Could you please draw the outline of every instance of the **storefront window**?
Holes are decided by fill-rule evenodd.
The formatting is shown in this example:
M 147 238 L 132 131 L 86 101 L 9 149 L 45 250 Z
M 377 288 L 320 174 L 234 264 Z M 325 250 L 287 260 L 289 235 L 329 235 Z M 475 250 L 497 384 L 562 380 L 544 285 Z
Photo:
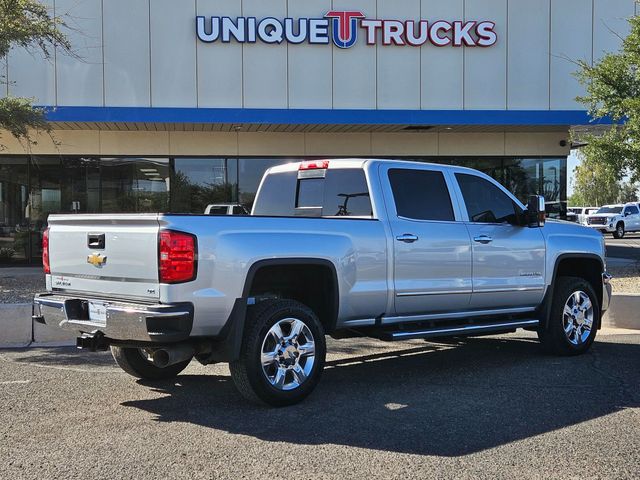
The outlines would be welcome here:
M 167 212 L 169 208 L 170 176 L 168 159 L 124 158 L 114 158 L 112 159 L 100 159 L 101 179 L 102 211 L 106 213 L 149 212 Z
M 300 160 L 296 158 L 121 158 L 69 157 L 36 156 L 28 158 L 2 156 L 0 160 L 0 264 L 20 262 L 38 262 L 41 255 L 41 234 L 47 224 L 48 215 L 54 213 L 108 213 L 153 212 L 203 213 L 209 204 L 240 203 L 251 210 L 263 173 L 272 166 Z M 545 196 L 549 216 L 562 218 L 566 213 L 566 158 L 464 157 L 420 157 L 406 160 L 431 162 L 471 167 L 484 172 L 496 179 L 525 203 L 530 195 L 541 194 Z
M 29 233 L 29 222 L 28 199 L 29 195 L 28 168 L 27 159 L 4 158 L 0 164 L 0 264 L 28 261 L 29 257 L 28 237 Z
M 223 158 L 182 158 L 174 160 L 174 173 L 172 179 L 171 211 L 177 213 L 203 213 L 208 205 L 235 202 L 237 201 L 237 194 L 238 160 Z
M 238 175 L 239 185 L 239 200 L 250 212 L 262 177 L 267 169 L 274 166 L 292 162 L 297 160 L 278 158 L 239 158 L 239 171 Z

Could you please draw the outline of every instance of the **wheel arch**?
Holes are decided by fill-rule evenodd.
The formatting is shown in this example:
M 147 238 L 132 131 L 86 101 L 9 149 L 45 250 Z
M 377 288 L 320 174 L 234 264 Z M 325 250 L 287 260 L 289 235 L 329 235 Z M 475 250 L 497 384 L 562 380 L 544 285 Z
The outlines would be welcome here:
M 596 254 L 588 253 L 566 253 L 558 256 L 555 261 L 551 283 L 547 289 L 539 314 L 542 328 L 546 329 L 548 324 L 556 280 L 560 276 L 571 276 L 583 278 L 591 284 L 597 296 L 599 309 L 602 310 L 603 292 L 602 274 L 604 271 L 604 262 L 602 258 Z M 601 325 L 601 313 L 597 327 L 599 329 Z
M 319 318 L 327 333 L 332 332 L 336 327 L 339 309 L 339 287 L 337 271 L 334 263 L 329 260 L 321 258 L 280 258 L 259 260 L 252 264 L 248 271 L 243 290 L 243 298 L 247 300 L 252 297 L 271 293 L 284 294 L 288 298 L 299 301 L 313 310 Z M 276 286 L 270 286 L 275 282 Z

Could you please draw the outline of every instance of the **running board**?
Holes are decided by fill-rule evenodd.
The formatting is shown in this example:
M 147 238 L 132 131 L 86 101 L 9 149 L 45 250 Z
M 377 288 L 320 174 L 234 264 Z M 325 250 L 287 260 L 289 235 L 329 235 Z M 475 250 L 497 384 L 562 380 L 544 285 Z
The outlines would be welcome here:
M 384 332 L 381 334 L 380 339 L 390 341 L 407 340 L 411 339 L 441 337 L 446 336 L 469 335 L 481 333 L 492 333 L 504 332 L 526 327 L 535 327 L 539 325 L 539 320 L 516 320 L 512 321 L 488 324 L 471 324 L 462 326 L 440 327 L 412 330 L 399 330 Z

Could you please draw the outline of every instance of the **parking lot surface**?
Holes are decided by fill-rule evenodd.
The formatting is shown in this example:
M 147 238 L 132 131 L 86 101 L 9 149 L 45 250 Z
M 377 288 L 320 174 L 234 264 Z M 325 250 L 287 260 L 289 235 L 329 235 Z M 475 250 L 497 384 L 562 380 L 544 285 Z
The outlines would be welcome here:
M 609 235 L 605 235 L 606 244 L 608 257 L 628 259 L 640 262 L 640 233 L 627 233 L 623 239 L 614 239 Z
M 246 403 L 234 390 L 226 365 L 203 367 L 194 361 L 177 380 L 151 383 L 136 381 L 118 369 L 108 353 L 91 354 L 69 349 L 0 350 L 0 478 L 303 478 L 639 478 L 640 474 L 640 334 L 618 334 L 600 335 L 589 354 L 569 359 L 543 355 L 533 334 L 523 333 L 439 343 L 417 341 L 389 344 L 368 340 L 330 341 L 328 365 L 318 389 L 303 404 L 283 409 L 264 408 Z

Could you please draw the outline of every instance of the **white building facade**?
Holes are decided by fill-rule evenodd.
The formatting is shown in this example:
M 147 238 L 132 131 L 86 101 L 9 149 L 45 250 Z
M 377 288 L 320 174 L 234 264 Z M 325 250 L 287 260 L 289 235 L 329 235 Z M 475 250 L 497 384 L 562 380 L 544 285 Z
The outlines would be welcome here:
M 0 132 L 0 241 L 0 248 L 13 249 L 12 261 L 31 261 L 39 256 L 37 240 L 50 212 L 172 211 L 199 212 L 205 204 L 225 201 L 251 204 L 261 174 L 269 165 L 309 157 L 388 157 L 465 164 L 492 174 L 523 198 L 532 193 L 543 193 L 558 214 L 566 200 L 566 158 L 570 149 L 568 134 L 571 126 L 590 124 L 583 106 L 574 99 L 583 92 L 574 75 L 577 61 L 595 62 L 607 52 L 616 51 L 629 29 L 627 19 L 637 13 L 634 0 L 66 0 L 47 0 L 52 12 L 66 20 L 75 56 L 57 50 L 49 62 L 36 53 L 15 49 L 0 67 L 5 80 L 0 95 L 33 97 L 38 105 L 48 107 L 53 135 L 34 135 L 35 143 L 25 145 Z

